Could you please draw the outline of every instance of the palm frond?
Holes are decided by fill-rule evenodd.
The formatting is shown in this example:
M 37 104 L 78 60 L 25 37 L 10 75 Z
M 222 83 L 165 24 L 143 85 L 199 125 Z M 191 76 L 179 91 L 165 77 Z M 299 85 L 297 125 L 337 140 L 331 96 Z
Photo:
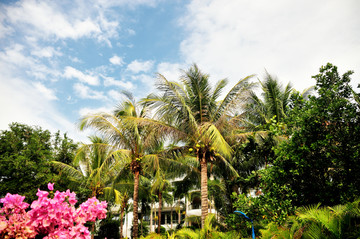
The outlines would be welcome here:
M 84 176 L 81 171 L 67 164 L 57 161 L 51 161 L 50 164 L 56 169 L 63 172 L 64 173 L 70 177 L 75 179 L 77 180 L 81 180 Z
M 250 75 L 238 81 L 235 85 L 227 94 L 218 107 L 213 117 L 213 119 L 214 119 L 218 120 L 221 116 L 225 116 L 229 112 L 238 107 L 240 102 L 245 102 L 246 98 L 247 98 L 250 91 L 255 85 L 254 83 L 249 83 L 249 79 L 250 79 L 255 75 Z
M 213 124 L 209 123 L 204 123 L 204 124 L 200 126 L 200 130 L 202 138 L 204 138 L 205 140 L 209 140 L 209 142 L 216 150 L 227 158 L 230 158 L 233 150 L 232 149 L 228 144 L 221 133 L 219 131 Z
M 87 128 L 92 128 L 100 133 L 109 140 L 109 143 L 115 146 L 120 147 L 122 146 L 127 147 L 132 144 L 128 139 L 128 138 L 121 129 L 123 124 L 115 115 L 106 113 L 102 113 L 98 114 L 89 115 L 84 117 L 80 120 L 80 130 L 83 130 Z
M 180 238 L 195 239 L 200 239 L 199 233 L 188 228 L 183 228 L 176 232 L 176 235 L 180 237 Z

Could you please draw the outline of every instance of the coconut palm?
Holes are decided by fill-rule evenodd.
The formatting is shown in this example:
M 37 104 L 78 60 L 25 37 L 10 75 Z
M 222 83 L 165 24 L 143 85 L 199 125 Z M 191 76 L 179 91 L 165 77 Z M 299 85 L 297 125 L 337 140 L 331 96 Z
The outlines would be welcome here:
M 165 192 L 165 190 L 171 187 L 171 185 L 169 181 L 165 179 L 165 175 L 162 171 L 161 169 L 158 169 L 155 174 L 154 179 L 152 183 L 152 192 L 156 194 L 158 197 L 158 201 L 159 205 L 158 210 L 158 232 L 156 233 L 160 234 L 161 220 L 161 216 L 163 200 L 163 195 Z
M 232 149 L 226 141 L 226 136 L 231 133 L 234 127 L 238 125 L 238 119 L 234 113 L 238 110 L 240 105 L 248 97 L 247 93 L 252 86 L 248 81 L 252 76 L 249 76 L 239 81 L 225 96 L 223 100 L 219 101 L 219 98 L 228 81 L 226 79 L 220 80 L 213 89 L 209 81 L 209 75 L 202 73 L 195 64 L 186 71 L 181 79 L 181 83 L 168 81 L 163 75 L 159 74 L 157 88 L 161 92 L 160 95 L 152 94 L 143 100 L 144 104 L 150 106 L 157 111 L 155 113 L 155 118 L 164 124 L 158 124 L 159 128 L 165 129 L 185 145 L 182 149 L 187 149 L 195 156 L 199 163 L 201 168 L 201 183 L 202 225 L 204 225 L 206 217 L 208 213 L 208 192 L 207 183 L 208 175 L 207 164 L 210 162 L 221 161 L 228 165 L 227 159 L 229 159 L 232 153 Z
M 116 197 L 119 193 L 115 188 L 110 187 L 115 177 L 122 166 L 116 158 L 117 158 L 116 150 L 103 138 L 96 136 L 89 136 L 91 144 L 84 144 L 80 147 L 75 156 L 73 162 L 73 166 L 57 161 L 51 161 L 52 165 L 70 177 L 71 180 L 80 184 L 84 184 L 84 187 L 91 190 L 91 197 L 98 197 L 102 195 L 106 192 L 105 197 L 107 199 L 113 199 L 115 194 L 115 203 L 119 202 Z M 94 238 L 95 223 L 92 226 L 92 238 Z
M 271 75 L 265 70 L 265 75 L 264 80 L 260 81 L 259 82 L 262 92 L 260 97 L 253 91 L 251 92 L 248 103 L 246 107 L 246 112 L 247 120 L 245 121 L 247 126 L 251 126 L 252 129 L 256 127 L 256 126 L 268 124 L 273 118 L 277 122 L 283 122 L 288 115 L 290 109 L 289 105 L 291 101 L 291 96 L 295 91 L 289 82 L 284 88 L 277 78 Z M 314 87 L 309 87 L 302 92 L 301 96 L 305 98 L 312 92 Z
M 258 97 L 254 91 L 251 92 L 251 97 L 249 98 L 249 102 L 247 106 L 248 123 L 254 124 L 252 126 L 263 125 L 269 123 L 271 119 L 275 118 L 277 122 L 281 121 L 286 117 L 288 108 L 288 104 L 290 100 L 290 96 L 293 89 L 290 83 L 289 83 L 283 88 L 280 82 L 266 71 L 265 74 L 265 79 L 262 81 L 259 80 L 259 84 L 261 85 L 262 93 L 262 97 Z
M 90 144 L 82 144 L 78 150 L 71 165 L 66 164 L 58 161 L 51 161 L 52 165 L 66 175 L 70 176 L 71 180 L 77 183 L 84 184 L 84 187 L 91 190 L 91 196 L 97 197 L 103 194 L 105 189 L 111 189 L 107 186 L 111 184 L 121 166 L 115 159 L 116 155 L 113 147 L 103 138 L 96 136 L 90 136 L 89 138 L 91 142 Z
M 124 167 L 131 170 L 134 179 L 133 202 L 133 238 L 138 238 L 138 210 L 139 190 L 140 174 L 158 163 L 155 162 L 159 159 L 157 154 L 152 154 L 152 149 L 161 135 L 159 132 L 155 132 L 155 128 L 151 127 L 148 125 L 138 125 L 135 119 L 146 118 L 146 107 L 141 107 L 136 104 L 135 100 L 131 94 L 127 92 L 123 92 L 127 99 L 120 104 L 113 113 L 101 113 L 89 115 L 81 119 L 80 124 L 80 129 L 92 128 L 103 135 L 108 140 L 111 145 L 117 149 L 117 159 L 127 166 Z
M 124 218 L 124 214 L 126 210 L 126 209 L 129 205 L 128 204 L 129 196 L 126 191 L 125 193 L 120 194 L 120 238 L 123 238 L 123 226 Z

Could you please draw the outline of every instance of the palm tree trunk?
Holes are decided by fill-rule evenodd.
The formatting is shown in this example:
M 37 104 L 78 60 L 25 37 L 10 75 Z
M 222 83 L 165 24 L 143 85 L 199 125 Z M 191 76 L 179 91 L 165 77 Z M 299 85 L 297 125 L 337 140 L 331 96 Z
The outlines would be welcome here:
M 95 227 L 95 222 L 93 222 L 91 228 L 91 239 L 94 239 Z
M 181 223 L 181 209 L 180 205 L 181 207 L 180 199 L 179 197 L 178 202 L 179 206 L 178 217 L 178 225 L 182 224 Z
M 171 222 L 171 231 L 173 228 L 173 211 L 174 199 L 171 205 L 171 214 L 170 218 Z
M 124 199 L 121 206 L 120 221 L 120 238 L 123 238 L 123 226 L 124 212 L 126 204 L 126 202 Z
M 153 232 L 153 203 L 151 203 L 150 216 L 150 233 Z
M 134 174 L 134 187 L 133 204 L 133 234 L 132 238 L 134 239 L 138 238 L 138 198 L 139 180 L 139 176 L 140 172 L 137 170 Z
M 204 158 L 202 158 L 200 162 L 201 166 L 201 227 L 203 228 L 205 221 L 206 216 L 207 218 L 208 212 L 208 197 L 207 172 L 207 166 L 206 159 Z
M 128 212 L 126 212 L 126 220 L 125 233 L 125 234 L 127 238 L 128 230 Z
M 162 203 L 162 193 L 159 189 L 158 198 L 159 196 L 159 202 L 158 217 L 158 234 L 160 234 L 161 223 L 161 219 Z

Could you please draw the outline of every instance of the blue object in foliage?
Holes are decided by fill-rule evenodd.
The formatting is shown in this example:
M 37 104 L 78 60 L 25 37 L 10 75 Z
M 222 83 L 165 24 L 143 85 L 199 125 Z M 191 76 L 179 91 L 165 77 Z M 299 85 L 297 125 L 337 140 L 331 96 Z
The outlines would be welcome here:
M 252 238 L 255 239 L 255 234 L 254 229 L 253 220 L 251 219 L 247 216 L 246 215 L 246 214 L 240 211 L 235 211 L 233 212 L 242 217 L 243 217 L 248 220 L 251 221 L 252 227 Z

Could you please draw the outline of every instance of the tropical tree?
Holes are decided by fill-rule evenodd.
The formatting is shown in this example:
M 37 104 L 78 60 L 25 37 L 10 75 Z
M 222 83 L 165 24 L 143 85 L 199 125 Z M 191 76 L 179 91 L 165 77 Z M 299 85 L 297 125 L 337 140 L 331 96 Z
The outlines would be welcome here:
M 82 144 L 78 150 L 71 165 L 58 161 L 52 161 L 51 164 L 65 175 L 69 176 L 71 180 L 83 186 L 83 188 L 90 190 L 91 194 L 86 196 L 96 197 L 103 196 L 105 188 L 111 185 L 112 181 L 115 177 L 121 165 L 115 160 L 114 149 L 113 147 L 109 145 L 106 139 L 96 136 L 90 136 L 89 138 L 91 142 L 90 144 Z
M 301 109 L 294 108 L 298 113 L 297 117 L 293 119 L 295 128 L 293 133 L 287 142 L 280 145 L 276 151 L 276 157 L 273 162 L 273 166 L 265 170 L 262 178 L 264 186 L 262 192 L 272 200 L 272 206 L 275 199 L 284 206 L 284 201 L 290 201 L 293 206 L 302 206 L 320 203 L 329 206 L 345 203 L 350 200 L 355 200 L 359 194 L 360 177 L 358 177 L 359 167 L 358 160 L 360 140 L 360 118 L 359 109 L 352 99 L 350 77 L 353 71 L 349 71 L 340 76 L 337 67 L 329 63 L 320 68 L 320 73 L 315 75 L 317 96 L 312 96 Z
M 180 230 L 175 233 L 175 238 L 190 239 L 224 239 L 237 238 L 241 238 L 241 236 L 236 232 L 231 231 L 226 233 L 218 231 L 218 227 L 215 224 L 215 215 L 213 214 L 209 214 L 205 220 L 205 222 L 202 228 L 195 231 L 189 228 L 184 228 Z
M 261 234 L 261 238 L 266 239 L 299 239 L 303 236 L 305 228 L 306 227 L 305 222 L 298 220 L 300 219 L 294 216 L 292 216 L 287 218 L 286 223 L 285 221 L 282 225 L 278 225 L 278 224 L 274 222 L 270 222 L 270 223 L 266 225 L 265 229 L 260 229 Z
M 358 238 L 359 229 L 359 225 L 356 217 L 359 217 L 359 199 L 357 201 L 343 205 L 337 205 L 333 207 L 320 207 L 320 204 L 313 206 L 309 206 L 298 209 L 297 216 L 308 223 L 305 230 L 305 235 L 312 239 L 329 238 Z
M 273 118 L 277 122 L 283 122 L 287 118 L 290 111 L 291 98 L 296 91 L 289 82 L 285 87 L 284 87 L 275 76 L 271 75 L 265 70 L 265 75 L 263 80 L 259 82 L 262 92 L 260 97 L 252 90 L 246 106 L 246 110 L 244 114 L 246 115 L 244 122 L 246 126 L 252 129 L 259 128 L 259 126 L 263 128 L 270 123 Z M 313 91 L 313 87 L 309 87 L 303 91 L 300 95 L 305 98 Z
M 126 191 L 125 193 L 121 194 L 120 199 L 120 238 L 123 238 L 123 226 L 124 218 L 124 214 L 126 210 L 129 205 L 128 206 L 129 196 Z
M 117 173 L 120 175 L 124 173 L 126 168 L 132 172 L 134 178 L 133 185 L 134 188 L 133 193 L 133 238 L 138 238 L 138 208 L 140 175 L 143 172 L 154 168 L 159 159 L 158 154 L 152 154 L 153 150 L 152 150 L 156 145 L 162 132 L 157 132 L 154 127 L 150 127 L 150 125 L 141 125 L 137 123 L 137 120 L 145 118 L 147 112 L 145 107 L 139 107 L 130 93 L 124 91 L 124 94 L 127 98 L 117 106 L 113 113 L 99 113 L 86 116 L 80 120 L 80 130 L 91 128 L 102 134 L 116 150 L 117 159 L 126 167 Z
M 52 161 L 51 164 L 56 168 L 61 171 L 61 173 L 70 177 L 70 180 L 82 186 L 83 190 L 91 192 L 91 195 L 86 195 L 87 198 L 89 196 L 94 197 L 104 197 L 109 201 L 113 199 L 113 195 L 115 195 L 115 202 L 120 203 L 116 196 L 120 193 L 110 186 L 121 167 L 118 160 L 116 160 L 116 153 L 113 147 L 109 145 L 106 139 L 96 136 L 89 136 L 91 144 L 84 144 L 79 148 L 71 165 L 58 161 Z M 92 237 L 94 239 L 95 223 L 92 224 Z M 105 194 L 103 193 L 109 191 Z
M 170 182 L 167 180 L 166 180 L 164 172 L 163 173 L 161 169 L 158 169 L 155 174 L 154 180 L 152 182 L 152 192 L 156 194 L 158 198 L 158 204 L 159 202 L 158 211 L 158 232 L 156 233 L 160 234 L 161 219 L 161 215 L 163 202 L 163 195 L 165 192 L 165 190 L 170 188 L 171 186 Z
M 5 196 L 6 193 L 17 193 L 26 196 L 26 200 L 29 202 L 36 199 L 36 193 L 39 188 L 44 189 L 44 182 L 54 182 L 60 190 L 67 190 L 69 181 L 67 177 L 61 176 L 56 173 L 50 165 L 50 161 L 54 159 L 66 161 L 70 158 L 72 158 L 77 146 L 71 139 L 67 138 L 66 133 L 62 138 L 59 132 L 52 136 L 49 131 L 37 126 L 30 126 L 18 123 L 9 124 L 9 130 L 0 130 L 0 196 Z
M 253 76 L 248 76 L 236 83 L 234 87 L 226 94 L 223 100 L 219 101 L 219 98 L 228 82 L 226 79 L 220 80 L 213 88 L 210 84 L 208 75 L 201 72 L 195 63 L 186 71 L 181 79 L 181 83 L 168 81 L 163 75 L 159 74 L 157 88 L 162 93 L 149 95 L 143 102 L 156 110 L 155 114 L 155 118 L 163 123 L 158 125 L 159 128 L 166 129 L 173 134 L 173 136 L 184 144 L 183 149 L 188 150 L 199 162 L 201 169 L 201 191 L 202 225 L 204 225 L 206 217 L 208 213 L 208 188 L 207 184 L 208 174 L 207 163 L 213 163 L 218 160 L 229 166 L 227 159 L 230 159 L 232 152 L 231 146 L 227 143 L 226 138 L 238 124 L 239 117 L 234 114 L 239 108 L 240 103 L 244 102 L 248 95 L 248 91 L 253 85 L 247 81 Z

